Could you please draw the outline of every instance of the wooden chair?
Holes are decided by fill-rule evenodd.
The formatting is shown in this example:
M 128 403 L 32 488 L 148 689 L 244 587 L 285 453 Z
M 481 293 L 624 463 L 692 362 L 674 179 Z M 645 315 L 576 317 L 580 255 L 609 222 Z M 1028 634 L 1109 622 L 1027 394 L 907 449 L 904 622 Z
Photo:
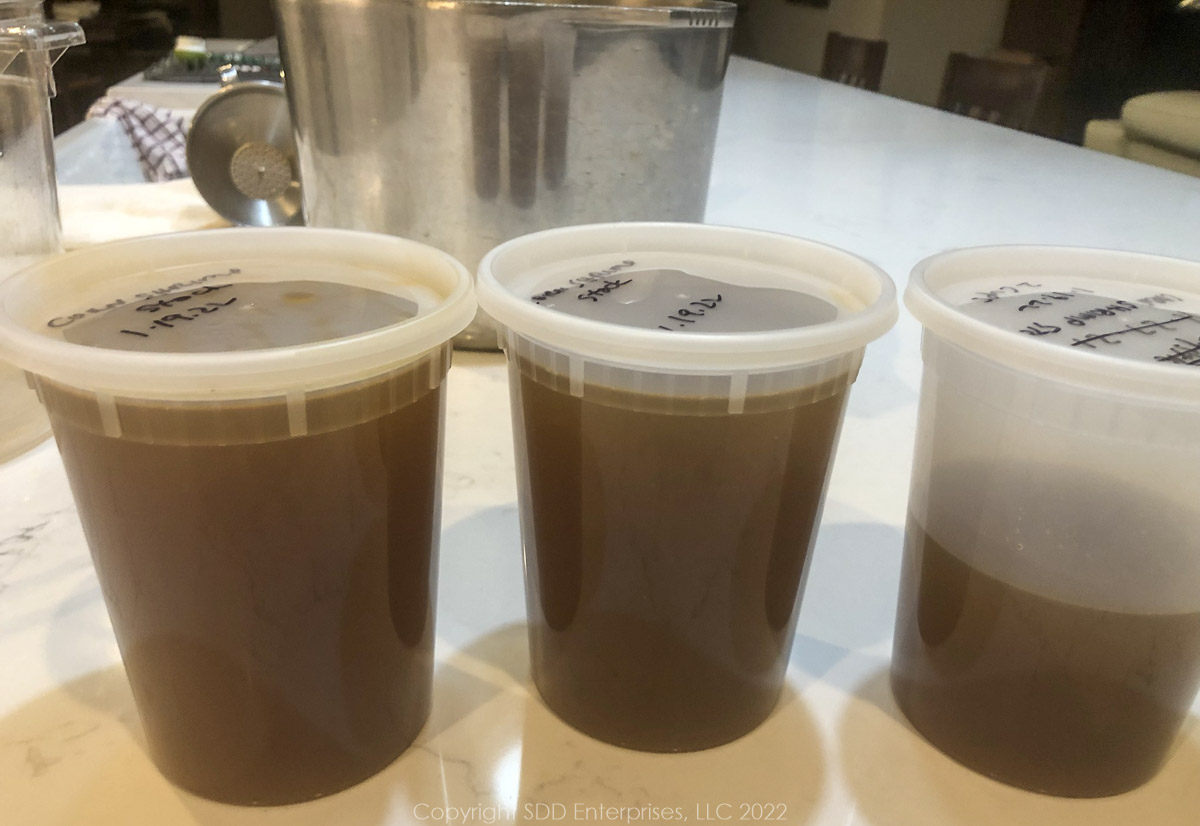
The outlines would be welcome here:
M 1017 129 L 1028 130 L 1033 120 L 1049 68 L 1044 62 L 1037 60 L 1024 62 L 1004 59 L 974 57 L 961 53 L 951 53 L 948 58 L 937 106 L 943 110 Z
M 872 91 L 879 91 L 888 48 L 887 41 L 866 39 L 843 35 L 831 30 L 827 36 L 820 77 L 840 83 Z

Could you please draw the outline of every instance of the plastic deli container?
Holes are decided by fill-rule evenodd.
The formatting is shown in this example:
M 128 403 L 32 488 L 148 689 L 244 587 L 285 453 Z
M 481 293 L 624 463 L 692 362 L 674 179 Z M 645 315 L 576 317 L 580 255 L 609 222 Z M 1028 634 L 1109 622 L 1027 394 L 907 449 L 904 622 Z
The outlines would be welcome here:
M 273 229 L 213 231 L 119 242 L 43 261 L 0 287 L 0 347 L 6 357 L 28 372 L 51 418 L 153 758 L 168 779 L 197 794 L 224 802 L 270 804 L 307 799 L 348 787 L 386 765 L 408 746 L 427 717 L 431 693 L 443 379 L 450 363 L 450 340 L 475 314 L 469 275 L 452 257 L 413 242 L 345 231 Z
M 891 681 L 899 705 L 918 730 L 947 754 L 982 773 L 1024 788 L 1065 796 L 1092 797 L 1124 792 L 1150 779 L 1162 764 L 1200 685 L 1200 317 L 1200 264 L 1130 253 L 1047 247 L 1001 247 L 954 251 L 925 260 L 913 271 L 905 301 L 925 327 L 923 350 L 925 364 Z
M 897 315 L 894 286 L 881 271 L 857 257 L 816 243 L 762 232 L 689 224 L 629 223 L 574 227 L 537 233 L 501 245 L 483 258 L 476 287 L 480 306 L 502 324 L 510 368 L 534 683 L 548 706 L 567 722 L 595 738 L 651 752 L 695 750 L 729 741 L 751 730 L 772 711 L 781 689 L 807 566 L 847 397 L 868 342 L 886 332 Z

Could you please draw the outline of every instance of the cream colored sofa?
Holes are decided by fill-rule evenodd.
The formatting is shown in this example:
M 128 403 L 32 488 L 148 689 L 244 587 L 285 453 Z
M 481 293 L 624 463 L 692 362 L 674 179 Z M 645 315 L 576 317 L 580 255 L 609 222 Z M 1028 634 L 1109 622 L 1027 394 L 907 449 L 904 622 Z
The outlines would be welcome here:
M 1092 120 L 1087 124 L 1084 141 L 1085 147 L 1200 177 L 1200 91 L 1171 91 L 1151 93 L 1133 98 L 1126 102 L 1118 120 Z

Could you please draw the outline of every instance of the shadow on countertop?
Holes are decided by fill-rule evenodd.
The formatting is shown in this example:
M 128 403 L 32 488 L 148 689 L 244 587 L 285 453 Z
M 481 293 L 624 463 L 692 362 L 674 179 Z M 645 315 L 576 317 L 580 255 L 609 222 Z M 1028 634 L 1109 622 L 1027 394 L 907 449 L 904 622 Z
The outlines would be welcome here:
M 506 757 L 497 762 L 497 777 L 509 772 L 516 784 L 504 791 L 515 808 L 515 823 L 548 822 L 559 816 L 562 823 L 612 821 L 613 807 L 624 810 L 633 823 L 652 823 L 670 820 L 751 820 L 801 824 L 811 822 L 825 786 L 823 746 L 811 711 L 792 685 L 786 683 L 781 698 L 769 719 L 751 733 L 723 746 L 692 753 L 662 754 L 633 751 L 593 740 L 560 720 L 543 705 L 528 677 L 529 656 L 525 624 L 509 624 L 477 640 L 446 661 L 474 671 L 482 666 L 512 682 L 509 691 L 522 697 L 521 734 Z M 479 736 L 488 740 L 486 729 Z
M 1189 718 L 1162 772 L 1143 787 L 1115 797 L 1086 800 L 1053 797 L 1015 789 L 976 773 L 940 753 L 917 734 L 894 703 L 885 668 L 876 671 L 856 687 L 839 724 L 843 773 L 863 822 L 883 826 L 1093 826 L 1125 826 L 1142 823 L 1157 826 L 1193 826 L 1200 808 L 1200 726 L 1195 716 Z
M 127 680 L 120 665 L 95 671 L 32 700 L 0 720 L 0 796 L 6 801 L 6 821 L 28 826 L 131 826 L 248 826 L 265 823 L 293 826 L 379 826 L 438 820 L 436 810 L 454 806 L 460 813 L 457 823 L 542 822 L 562 813 L 561 822 L 573 822 L 605 807 L 624 807 L 632 822 L 655 822 L 669 808 L 694 821 L 702 814 L 738 816 L 743 806 L 771 803 L 780 823 L 808 823 L 823 793 L 825 774 L 820 738 L 810 711 L 790 685 L 769 720 L 754 732 L 725 746 L 689 754 L 652 754 L 631 751 L 595 741 L 567 726 L 544 707 L 529 684 L 526 626 L 510 623 L 458 650 L 445 651 L 436 668 L 433 712 L 414 745 L 379 774 L 343 792 L 305 804 L 263 808 L 228 806 L 207 801 L 175 788 L 158 773 L 148 755 Z
M 434 712 L 414 745 L 381 772 L 349 789 L 321 799 L 295 805 L 268 807 L 238 807 L 203 800 L 171 785 L 151 763 L 124 669 L 120 665 L 87 674 L 36 698 L 0 720 L 0 799 L 5 800 L 4 822 L 32 826 L 238 826 L 266 823 L 305 826 L 400 824 L 412 822 L 413 807 L 423 801 L 440 804 L 445 770 L 433 741 L 500 693 L 494 686 L 450 666 L 441 665 L 436 672 Z

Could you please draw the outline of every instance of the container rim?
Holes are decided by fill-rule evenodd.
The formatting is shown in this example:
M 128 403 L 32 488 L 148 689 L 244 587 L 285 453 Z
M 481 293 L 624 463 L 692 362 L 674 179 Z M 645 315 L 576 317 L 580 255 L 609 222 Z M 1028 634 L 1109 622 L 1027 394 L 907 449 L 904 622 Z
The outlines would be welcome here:
M 528 234 L 492 249 L 480 263 L 475 291 L 482 309 L 517 334 L 581 358 L 642 369 L 681 373 L 714 375 L 783 369 L 835 357 L 858 349 L 887 332 L 898 318 L 895 284 L 880 268 L 858 256 L 815 241 L 765 231 L 712 225 L 658 222 L 628 222 L 567 227 Z M 843 298 L 842 309 L 852 310 L 848 316 L 804 327 L 749 333 L 668 333 L 581 318 L 542 308 L 504 286 L 528 265 L 530 253 L 540 247 L 562 248 L 571 244 L 571 255 L 662 253 L 710 254 L 716 259 L 780 264 L 814 278 Z
M 948 250 L 925 258 L 913 267 L 904 296 L 905 306 L 927 331 L 983 357 L 1053 381 L 1071 383 L 1111 393 L 1146 396 L 1200 406 L 1200 368 L 1190 371 L 1177 365 L 1144 362 L 1051 345 L 969 316 L 942 296 L 945 288 L 999 269 L 1014 277 L 1077 275 L 1091 279 L 1177 290 L 1200 296 L 1200 263 L 1170 257 L 1128 251 L 1052 245 L 995 245 Z M 987 271 L 979 266 L 986 260 Z
M 66 21 L 48 21 L 22 18 L 8 19 L 0 18 L 0 45 L 13 52 L 43 52 L 52 53 L 55 61 L 65 49 L 86 43 L 84 31 L 78 23 Z M 0 73 L 7 68 L 7 63 L 0 61 Z
M 510 7 L 516 9 L 565 9 L 572 10 L 636 12 L 688 17 L 695 13 L 705 18 L 704 25 L 731 24 L 738 10 L 737 4 L 728 0 L 649 0 L 645 2 L 631 2 L 623 0 L 565 0 L 561 2 L 532 0 L 403 0 L 409 4 L 426 6 L 435 10 L 448 10 L 473 7 Z
M 163 235 L 117 241 L 46 258 L 16 273 L 0 284 L 0 356 L 26 371 L 72 387 L 115 396 L 163 400 L 226 400 L 270 397 L 334 387 L 394 369 L 445 343 L 469 324 L 476 310 L 467 269 L 447 253 L 413 241 L 357 231 L 307 228 L 230 228 Z M 330 264 L 331 281 L 337 282 L 337 269 L 406 274 L 396 286 L 413 285 L 429 291 L 437 300 L 414 318 L 356 335 L 288 347 L 208 353 L 176 353 L 117 350 L 72 343 L 41 330 L 46 320 L 63 311 L 63 297 L 75 287 L 93 283 L 97 275 L 123 271 L 148 274 L 183 265 L 267 262 L 275 264 L 289 260 Z

